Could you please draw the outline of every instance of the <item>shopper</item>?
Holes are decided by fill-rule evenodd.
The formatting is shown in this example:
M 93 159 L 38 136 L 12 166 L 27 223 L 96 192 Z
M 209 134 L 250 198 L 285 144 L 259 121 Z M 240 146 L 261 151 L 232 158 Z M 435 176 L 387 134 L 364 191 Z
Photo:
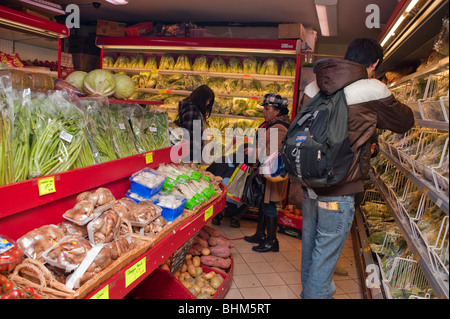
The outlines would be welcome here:
M 306 87 L 303 105 L 316 94 L 320 91 L 331 94 L 344 87 L 348 108 L 348 124 L 349 136 L 352 149 L 356 154 L 348 174 L 340 184 L 329 188 L 313 189 L 315 194 L 310 193 L 304 188 L 302 202 L 303 223 L 302 236 L 302 255 L 301 272 L 302 290 L 301 297 L 307 299 L 323 299 L 332 297 L 335 290 L 333 275 L 339 257 L 345 244 L 354 216 L 355 194 L 364 191 L 363 180 L 369 171 L 371 154 L 370 139 L 374 134 L 376 129 L 386 129 L 398 133 L 403 133 L 409 130 L 414 124 L 414 117 L 410 108 L 396 100 L 386 86 L 381 82 L 372 78 L 375 71 L 383 61 L 383 51 L 381 46 L 373 39 L 360 38 L 351 42 L 344 59 L 329 59 L 318 61 L 313 68 L 317 79 Z
M 194 90 L 188 97 L 179 102 L 178 113 L 178 117 L 175 123 L 180 127 L 186 129 L 189 134 L 190 147 L 189 160 L 193 160 L 197 162 L 201 162 L 202 151 L 204 144 L 202 137 L 203 132 L 206 128 L 206 121 L 211 114 L 215 98 L 213 90 L 206 85 L 201 85 Z M 195 127 L 199 127 L 201 135 L 194 135 Z
M 279 251 L 279 243 L 276 237 L 278 212 L 277 211 L 277 203 L 285 199 L 288 185 L 288 179 L 276 182 L 265 180 L 265 191 L 264 200 L 259 210 L 257 228 L 256 233 L 252 236 L 245 236 L 243 239 L 249 242 L 259 244 L 251 248 L 258 252 Z M 259 126 L 266 129 L 265 139 L 264 143 L 267 157 L 281 149 L 283 139 L 286 135 L 290 122 L 288 115 L 288 100 L 280 95 L 273 93 L 268 93 L 261 104 L 264 108 L 263 112 L 265 121 Z M 278 141 L 276 149 L 272 149 L 270 143 L 270 135 L 277 134 Z M 253 148 L 247 148 L 244 153 L 249 154 L 258 150 Z M 267 237 L 265 232 L 267 228 Z M 257 139 L 262 138 L 258 136 Z

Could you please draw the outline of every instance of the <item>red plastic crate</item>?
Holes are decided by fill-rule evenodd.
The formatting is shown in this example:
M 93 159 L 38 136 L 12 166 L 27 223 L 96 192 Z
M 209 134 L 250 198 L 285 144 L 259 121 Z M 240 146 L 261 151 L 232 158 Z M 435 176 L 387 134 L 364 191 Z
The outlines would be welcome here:
M 197 299 L 181 283 L 180 281 L 171 276 L 170 271 L 157 268 L 145 279 L 128 294 L 125 298 L 152 299 Z M 224 280 L 213 297 L 213 299 L 223 299 L 227 293 L 231 285 L 234 265 L 232 257 L 231 259 L 231 265 L 229 271 L 226 273 L 221 273 L 215 270 L 214 271 L 222 276 Z M 212 271 L 213 269 L 204 265 L 200 265 L 205 273 Z

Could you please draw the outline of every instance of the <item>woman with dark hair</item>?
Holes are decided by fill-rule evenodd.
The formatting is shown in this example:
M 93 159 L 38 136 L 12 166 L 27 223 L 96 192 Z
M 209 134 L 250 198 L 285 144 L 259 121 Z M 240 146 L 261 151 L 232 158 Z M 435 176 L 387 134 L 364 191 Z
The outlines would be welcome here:
M 201 135 L 206 128 L 206 120 L 211 115 L 212 107 L 214 103 L 214 91 L 206 85 L 201 85 L 194 90 L 188 97 L 179 102 L 178 113 L 178 118 L 175 122 L 178 126 L 187 130 L 189 134 L 190 148 L 189 159 L 194 160 L 194 150 L 195 152 L 195 159 L 197 162 L 201 162 L 201 151 L 203 148 L 203 143 L 202 138 L 194 138 L 194 126 L 198 127 L 201 131 Z

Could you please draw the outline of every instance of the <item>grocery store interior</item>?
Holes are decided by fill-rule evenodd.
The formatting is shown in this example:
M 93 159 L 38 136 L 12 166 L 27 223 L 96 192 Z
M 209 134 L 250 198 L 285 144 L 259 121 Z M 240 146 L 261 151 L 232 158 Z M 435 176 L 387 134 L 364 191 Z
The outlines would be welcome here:
M 383 47 L 384 60 L 373 76 L 386 85 L 395 98 L 412 109 L 416 124 L 404 134 L 377 129 L 379 150 L 364 181 L 365 190 L 333 277 L 335 288 L 334 299 L 449 299 L 449 0 L 248 0 L 244 1 L 106 0 L 1 0 L 0 7 L 0 201 L 4 204 L 0 213 L 0 299 L 301 299 L 302 213 L 302 187 L 291 178 L 284 199 L 277 204 L 277 226 L 278 251 L 258 252 L 243 238 L 255 234 L 259 208 L 243 203 L 250 168 L 245 165 L 211 165 L 255 141 L 257 128 L 264 122 L 263 100 L 266 93 L 275 93 L 287 98 L 290 120 L 295 118 L 307 85 L 315 80 L 314 64 L 321 59 L 343 59 L 350 42 L 356 38 L 373 38 Z M 176 123 L 180 102 L 205 83 L 215 92 L 211 115 L 205 122 L 213 156 L 194 163 L 183 161 L 190 144 Z

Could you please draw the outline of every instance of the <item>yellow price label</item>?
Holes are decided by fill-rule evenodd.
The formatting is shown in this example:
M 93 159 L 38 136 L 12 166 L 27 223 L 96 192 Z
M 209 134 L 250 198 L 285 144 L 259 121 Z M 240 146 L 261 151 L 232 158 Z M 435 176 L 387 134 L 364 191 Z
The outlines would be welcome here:
M 91 299 L 109 299 L 109 285 L 107 285 L 99 291 L 90 298 Z
M 210 207 L 205 210 L 204 216 L 204 220 L 207 221 L 213 214 L 213 205 L 210 206 Z
M 54 176 L 52 176 L 48 177 L 42 178 L 38 180 L 38 184 L 39 196 L 41 196 L 52 193 L 56 192 L 55 184 L 55 180 Z
M 153 153 L 151 152 L 149 152 L 145 154 L 146 165 L 147 164 L 153 163 Z
M 125 274 L 125 287 L 127 287 L 140 277 L 142 275 L 146 272 L 146 256 L 139 261 L 127 270 Z
M 159 70 L 157 69 L 151 69 L 151 73 L 154 74 L 158 74 L 159 72 Z

